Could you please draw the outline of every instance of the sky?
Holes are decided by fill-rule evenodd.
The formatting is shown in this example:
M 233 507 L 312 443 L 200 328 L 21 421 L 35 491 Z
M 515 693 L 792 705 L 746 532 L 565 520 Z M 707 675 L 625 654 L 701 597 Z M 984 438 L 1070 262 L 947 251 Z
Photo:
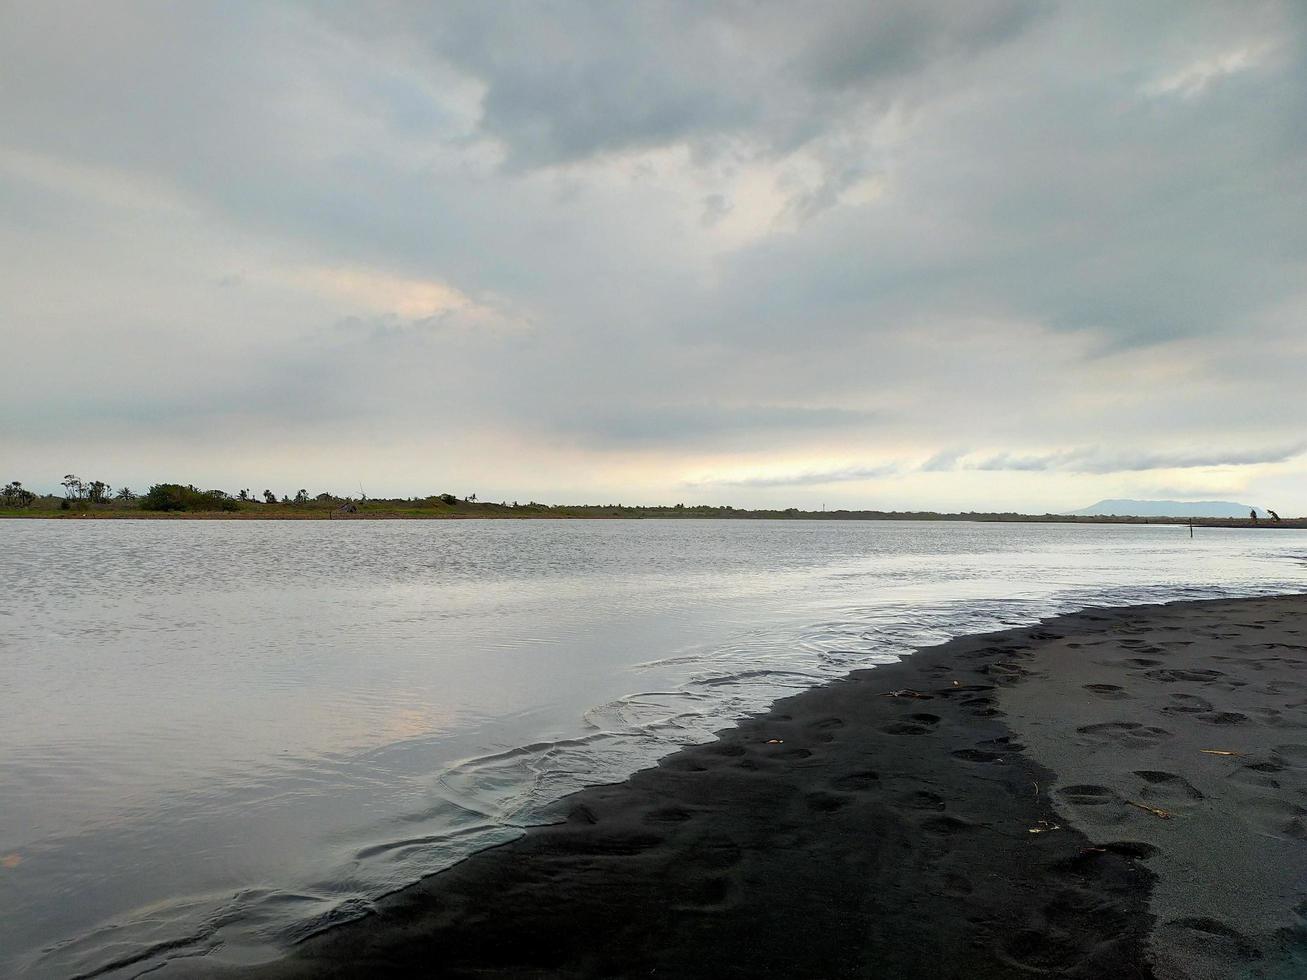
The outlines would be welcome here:
M 205 3 L 0 0 L 0 478 L 51 491 L 66 472 L 140 490 L 155 482 L 377 496 L 476 493 L 483 500 L 1058 512 L 1110 497 L 1234 500 L 1307 514 L 1307 7 L 1298 2 L 797 2 Z

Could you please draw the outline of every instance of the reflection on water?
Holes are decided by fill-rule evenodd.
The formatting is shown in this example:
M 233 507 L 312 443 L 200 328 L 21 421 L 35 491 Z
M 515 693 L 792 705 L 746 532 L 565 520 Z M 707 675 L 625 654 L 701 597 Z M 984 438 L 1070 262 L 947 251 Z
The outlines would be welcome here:
M 521 832 L 551 801 L 586 784 L 614 780 L 782 695 L 929 643 L 1088 605 L 1307 589 L 1307 533 L 1203 530 L 1191 541 L 1186 528 L 917 523 L 634 521 L 254 523 L 246 522 L 7 522 L 0 524 L 0 975 L 132 974 L 200 954 L 235 963 L 260 960 L 325 923 L 359 914 L 374 897 Z

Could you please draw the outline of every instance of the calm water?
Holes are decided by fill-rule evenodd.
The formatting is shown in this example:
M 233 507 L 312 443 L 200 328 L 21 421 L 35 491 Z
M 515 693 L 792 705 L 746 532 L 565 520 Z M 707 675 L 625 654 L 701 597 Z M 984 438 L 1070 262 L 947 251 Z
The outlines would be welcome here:
M 521 831 L 547 804 L 583 784 L 613 780 L 788 692 L 900 655 L 914 646 L 1089 605 L 1307 590 L 1307 532 L 1200 530 L 1192 541 L 1186 528 L 839 522 L 8 522 L 0 530 L 0 975 L 179 974 L 196 954 L 235 964 L 263 959 L 326 922 L 358 914 L 372 898 Z

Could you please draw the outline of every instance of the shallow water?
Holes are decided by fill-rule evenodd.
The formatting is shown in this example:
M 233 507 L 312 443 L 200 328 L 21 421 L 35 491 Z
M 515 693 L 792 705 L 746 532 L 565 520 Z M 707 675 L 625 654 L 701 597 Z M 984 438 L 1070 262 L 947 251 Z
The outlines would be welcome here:
M 688 521 L 358 522 L 0 521 L 0 975 L 169 974 L 197 954 L 233 964 L 264 959 L 327 922 L 359 914 L 371 899 L 522 831 L 551 801 L 586 784 L 614 780 L 786 693 L 901 655 L 916 646 L 1091 605 L 1307 590 L 1307 532 L 1199 529 L 1192 541 L 1184 527 L 919 523 Z

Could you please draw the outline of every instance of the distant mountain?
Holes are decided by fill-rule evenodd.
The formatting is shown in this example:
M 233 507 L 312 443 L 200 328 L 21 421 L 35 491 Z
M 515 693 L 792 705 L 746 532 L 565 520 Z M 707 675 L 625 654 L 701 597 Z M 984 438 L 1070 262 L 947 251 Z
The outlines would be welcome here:
M 1070 516 L 1110 516 L 1247 518 L 1254 508 L 1247 504 L 1224 501 L 1184 501 L 1162 500 L 1105 499 L 1083 509 L 1070 512 Z M 1268 516 L 1264 510 L 1255 508 L 1259 518 Z

